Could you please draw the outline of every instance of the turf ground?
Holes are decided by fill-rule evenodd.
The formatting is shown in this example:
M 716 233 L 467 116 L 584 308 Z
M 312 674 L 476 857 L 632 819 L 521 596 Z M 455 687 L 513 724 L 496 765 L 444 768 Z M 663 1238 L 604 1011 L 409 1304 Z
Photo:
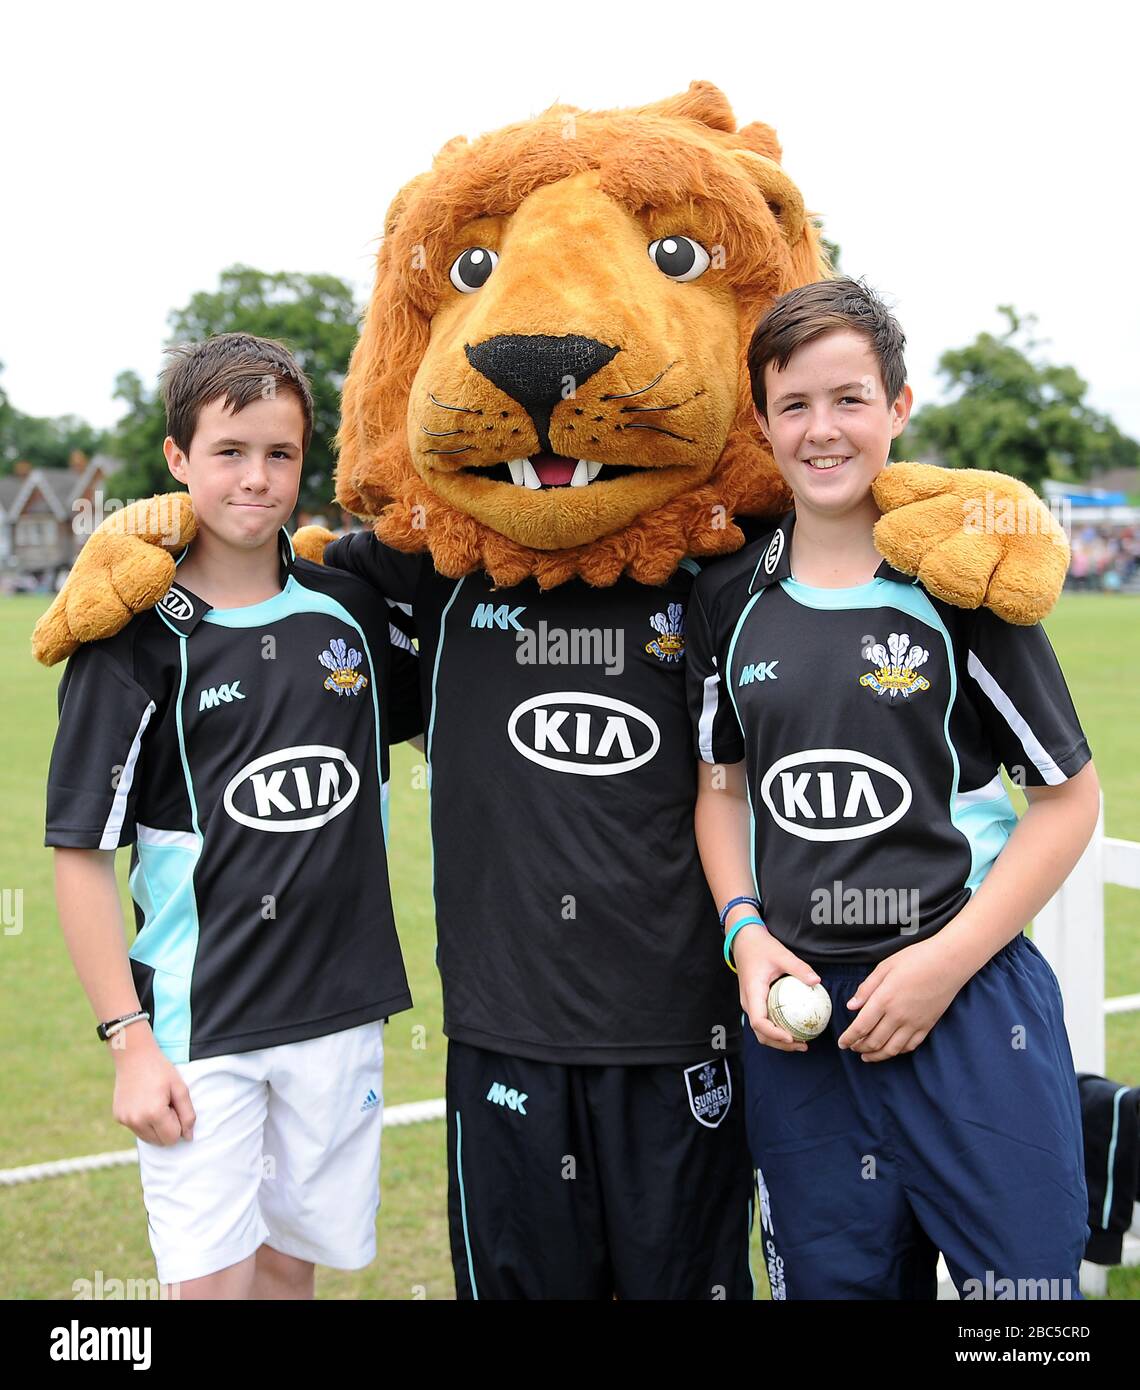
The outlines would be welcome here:
M 43 847 L 43 786 L 55 723 L 55 691 L 60 671 L 40 669 L 29 656 L 28 639 L 43 598 L 0 598 L 1 759 L 4 793 L 0 800 L 0 888 L 22 892 L 22 931 L 6 926 L 0 942 L 4 1004 L 0 1014 L 0 1168 L 132 1147 L 134 1138 L 110 1118 L 112 1063 L 94 1039 L 91 1013 L 73 974 L 55 918 L 49 853 Z M 71 1298 L 76 1279 L 151 1279 L 153 1272 L 135 1166 L 0 1189 L 0 1298 Z M 1140 683 L 1140 598 L 1104 595 L 1066 595 L 1047 624 L 1093 749 L 1105 793 L 1107 834 L 1140 842 L 1140 724 L 1135 713 Z M 395 1018 L 386 1032 L 385 1101 L 391 1104 L 443 1095 L 444 1048 L 430 900 L 430 870 L 423 771 L 414 753 L 404 746 L 393 757 L 390 852 L 397 919 L 416 1008 Z M 318 1295 L 335 1298 L 451 1298 L 454 1292 L 447 1246 L 445 1134 L 442 1122 L 385 1131 L 378 1259 L 359 1273 L 318 1272 Z M 1122 889 L 1107 890 L 1107 993 L 1140 993 L 1140 896 Z M 1140 1084 L 1140 1013 L 1109 1019 L 1107 1074 L 1130 1084 Z M 1140 1270 L 1112 1272 L 1109 1296 L 1140 1299 Z M 761 1260 L 754 1258 L 759 1296 L 766 1296 Z

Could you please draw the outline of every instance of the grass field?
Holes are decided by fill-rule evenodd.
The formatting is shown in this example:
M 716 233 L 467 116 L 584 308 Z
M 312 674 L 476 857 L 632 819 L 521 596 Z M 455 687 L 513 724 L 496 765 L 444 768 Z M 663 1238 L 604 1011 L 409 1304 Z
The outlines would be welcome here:
M 22 930 L 0 938 L 3 979 L 0 1168 L 132 1147 L 134 1138 L 110 1119 L 112 1065 L 94 1037 L 91 1013 L 73 974 L 56 921 L 51 886 L 51 854 L 42 847 L 44 782 L 55 722 L 55 690 L 61 671 L 40 669 L 29 657 L 28 636 L 44 600 L 23 596 L 0 600 L 3 796 L 0 800 L 0 887 L 22 892 Z M 71 1298 L 75 1279 L 154 1277 L 135 1166 L 29 1184 L 0 1190 L 0 1247 L 7 1253 L 0 1276 L 0 1298 Z M 1140 841 L 1140 727 L 1135 714 L 1140 678 L 1140 599 L 1101 595 L 1066 595 L 1047 625 L 1089 737 L 1105 791 L 1107 834 Z M 404 747 L 393 754 L 390 854 L 398 924 L 416 1007 L 394 1019 L 386 1032 L 385 1101 L 391 1104 L 443 1095 L 444 1054 L 438 979 L 435 970 L 425 795 L 414 754 Z M 445 1133 L 441 1122 L 385 1131 L 378 1258 L 370 1269 L 354 1274 L 320 1270 L 317 1293 L 332 1298 L 451 1298 L 454 1292 L 447 1246 Z M 1109 994 L 1140 993 L 1140 895 L 1110 889 L 1107 902 L 1107 977 Z M 1107 1073 L 1128 1084 L 1140 1084 L 1140 1013 L 1109 1020 Z M 1140 1299 L 1140 1271 L 1113 1271 L 1109 1296 Z M 753 1259 L 762 1297 L 763 1261 Z

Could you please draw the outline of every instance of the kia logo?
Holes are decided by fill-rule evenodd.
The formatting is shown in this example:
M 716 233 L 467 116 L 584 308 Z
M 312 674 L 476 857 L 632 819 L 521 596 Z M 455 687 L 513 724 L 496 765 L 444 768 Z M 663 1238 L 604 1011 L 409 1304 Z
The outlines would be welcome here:
M 607 696 L 571 691 L 538 695 L 519 704 L 510 716 L 506 732 L 515 748 L 529 760 L 551 770 L 589 776 L 605 776 L 631 771 L 652 759 L 661 744 L 660 731 L 654 720 L 631 704 Z
M 193 614 L 193 606 L 189 598 L 180 590 L 175 587 L 171 587 L 161 601 L 159 607 L 176 620 L 186 620 Z
M 245 766 L 227 785 L 222 805 L 233 820 L 252 829 L 281 833 L 317 829 L 343 812 L 354 800 L 360 784 L 360 775 L 341 748 L 319 745 L 291 747 L 260 756 Z
M 883 761 L 851 749 L 812 749 L 788 755 L 774 763 L 763 776 L 760 790 L 763 801 L 777 824 L 793 835 L 812 841 L 833 841 L 857 839 L 876 834 L 898 823 L 912 803 L 912 787 L 899 771 Z

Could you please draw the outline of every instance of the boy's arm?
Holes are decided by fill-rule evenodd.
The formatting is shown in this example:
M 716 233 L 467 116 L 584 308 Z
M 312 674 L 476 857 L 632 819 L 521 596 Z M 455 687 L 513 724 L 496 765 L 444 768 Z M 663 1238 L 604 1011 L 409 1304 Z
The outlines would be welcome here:
M 686 687 L 698 766 L 698 787 L 693 826 L 704 871 L 718 911 L 737 896 L 758 897 L 751 865 L 751 814 L 747 796 L 744 738 L 719 663 L 716 640 L 704 604 L 705 589 L 712 581 L 701 578 L 694 587 L 686 619 Z M 786 1032 L 771 1025 L 767 1015 L 767 991 L 772 979 L 789 972 L 811 984 L 818 980 L 814 972 L 755 923 L 741 928 L 733 939 L 732 952 L 740 978 L 740 1001 L 759 1040 L 782 1050 L 805 1050 Z M 744 903 L 730 910 L 725 923 L 726 932 L 742 919 L 757 913 Z
M 993 757 L 1024 790 L 1030 806 L 962 912 L 933 937 L 900 950 L 879 965 L 860 986 L 849 1005 L 860 1013 L 839 1040 L 873 1062 L 918 1047 L 964 983 L 1020 931 L 1060 887 L 1089 842 L 1099 812 L 1099 789 L 1087 742 L 1055 654 L 1041 626 L 1010 626 L 983 609 L 971 617 L 967 640 L 957 654 L 959 695 L 973 706 Z
M 864 1061 L 880 1061 L 918 1047 L 964 984 L 1000 949 L 1017 936 L 1064 882 L 1092 837 L 1099 810 L 1099 783 L 1091 761 L 1062 785 L 1025 788 L 1029 806 L 979 888 L 953 920 L 932 937 L 898 951 L 881 964 L 863 981 L 847 1006 L 860 1012 L 837 1042 L 862 1054 Z
M 114 852 L 91 849 L 58 848 L 54 850 L 56 899 L 63 934 L 77 974 L 98 1021 L 106 1022 L 141 1009 L 130 969 L 114 867 Z M 164 1144 L 191 1138 L 195 1117 L 186 1083 L 156 1044 L 149 1022 L 142 1019 L 116 1032 L 108 1043 L 116 1070 L 113 1116 L 145 1142 Z
M 949 967 L 965 981 L 1023 929 L 1061 887 L 1091 840 L 1099 812 L 1100 788 L 1095 768 L 1090 761 L 1060 786 L 1025 787 L 1028 808 L 970 902 L 932 940 L 942 945 Z
M 718 909 L 740 896 L 757 897 L 751 866 L 751 814 L 747 796 L 745 763 L 710 765 L 702 760 L 698 765 L 698 790 L 693 824 L 703 869 Z M 754 922 L 737 930 L 731 949 L 739 976 L 741 1004 L 759 1041 L 785 1051 L 806 1051 L 806 1044 L 796 1042 L 788 1032 L 773 1025 L 767 1015 L 767 997 L 770 984 L 781 975 L 792 974 L 810 985 L 818 982 L 818 975 L 770 935 L 766 928 Z M 759 915 L 751 904 L 739 904 L 729 910 L 724 926 L 727 932 L 738 922 Z
M 64 935 L 79 977 L 100 1023 L 138 1011 L 139 1003 L 131 972 L 114 869 L 114 850 L 136 840 L 136 808 L 145 773 L 147 731 L 156 713 L 156 699 L 134 679 L 131 632 L 107 642 L 81 648 L 71 659 L 59 688 L 60 718 L 48 773 L 45 843 L 55 850 L 57 901 Z M 114 1117 L 147 1142 L 170 1143 L 191 1130 L 194 1117 L 187 1090 L 177 1071 L 159 1050 L 147 1022 L 128 1024 L 110 1040 L 117 1073 L 114 1101 Z

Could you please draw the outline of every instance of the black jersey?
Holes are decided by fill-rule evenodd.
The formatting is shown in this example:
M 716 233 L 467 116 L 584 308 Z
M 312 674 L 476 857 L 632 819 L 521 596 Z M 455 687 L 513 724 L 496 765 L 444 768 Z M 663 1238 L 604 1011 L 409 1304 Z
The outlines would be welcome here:
M 162 1051 L 175 1062 L 246 1051 L 341 1031 L 411 1006 L 393 920 L 384 847 L 389 743 L 421 728 L 415 658 L 390 643 L 388 611 L 371 589 L 351 576 L 295 558 L 285 532 L 281 535 L 282 592 L 256 605 L 217 611 L 176 582 L 161 602 L 110 639 L 82 647 L 70 660 L 60 686 L 60 720 L 47 784 L 47 845 L 107 850 L 132 844 L 131 888 L 139 929 L 129 953 L 136 987 Z
M 970 898 L 1008 838 L 1017 818 L 1000 776 L 1001 765 L 1023 786 L 1057 785 L 1076 773 L 1091 756 L 1055 655 L 1041 626 L 1008 625 L 987 609 L 962 610 L 931 597 L 917 581 L 883 563 L 870 583 L 850 588 L 813 588 L 794 581 L 789 562 L 794 513 L 788 513 L 775 531 L 698 579 L 690 609 L 688 686 L 697 753 L 707 763 L 745 761 L 753 821 L 753 868 L 766 922 L 779 941 L 813 963 L 873 963 L 946 925 Z
M 539 1061 L 603 1064 L 689 1062 L 739 1045 L 740 1015 L 736 983 L 723 964 L 717 915 L 701 870 L 693 832 L 695 781 L 684 687 L 685 618 L 696 565 L 688 561 L 666 585 L 650 587 L 625 579 L 602 589 L 575 580 L 544 592 L 532 581 L 497 590 L 482 573 L 456 580 L 438 575 L 429 557 L 395 553 L 364 531 L 329 544 L 324 559 L 370 579 L 394 603 L 397 620 L 410 609 L 418 632 L 429 755 L 435 898 L 445 1031 L 454 1040 Z

